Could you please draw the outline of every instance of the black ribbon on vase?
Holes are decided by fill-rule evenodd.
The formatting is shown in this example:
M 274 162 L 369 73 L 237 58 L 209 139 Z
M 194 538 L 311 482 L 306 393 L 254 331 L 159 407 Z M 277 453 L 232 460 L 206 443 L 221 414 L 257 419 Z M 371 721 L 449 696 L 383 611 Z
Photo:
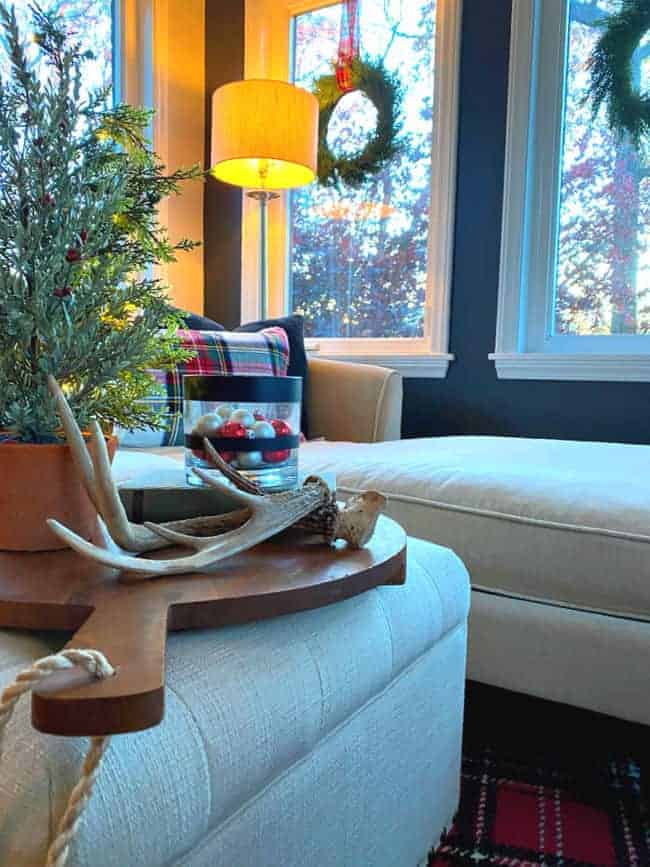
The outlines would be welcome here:
M 277 451 L 298 448 L 300 443 L 300 435 L 285 435 L 272 438 L 248 438 L 226 437 L 206 437 L 217 451 L 235 451 L 242 452 L 265 451 Z M 185 436 L 185 447 L 194 450 L 201 450 L 204 446 L 204 436 L 194 434 Z

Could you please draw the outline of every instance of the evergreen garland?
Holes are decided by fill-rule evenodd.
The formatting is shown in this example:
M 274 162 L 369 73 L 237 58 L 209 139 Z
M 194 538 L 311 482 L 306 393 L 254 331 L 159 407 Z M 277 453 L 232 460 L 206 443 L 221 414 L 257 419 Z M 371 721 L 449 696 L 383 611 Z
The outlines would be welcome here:
M 315 82 L 314 91 L 319 103 L 318 182 L 324 186 L 338 186 L 342 184 L 355 188 L 362 186 L 367 180 L 383 169 L 386 164 L 400 149 L 398 138 L 401 127 L 401 109 L 402 91 L 398 80 L 388 73 L 382 61 L 370 62 L 356 58 L 352 64 L 351 74 L 353 89 L 362 93 L 371 100 L 377 111 L 377 125 L 374 133 L 360 152 L 352 157 L 335 156 L 327 144 L 328 126 L 334 110 L 345 93 L 340 90 L 334 73 L 322 76 Z
M 650 29 L 650 0 L 623 0 L 620 10 L 602 22 L 604 30 L 590 58 L 591 78 L 590 96 L 593 104 L 593 114 L 597 113 L 603 103 L 607 105 L 607 117 L 610 128 L 620 135 L 628 134 L 635 147 L 639 148 L 644 140 L 650 133 L 650 96 L 645 96 L 636 91 L 633 85 L 632 58 L 642 38 Z
M 89 58 L 66 35 L 61 20 L 33 6 L 34 39 L 46 61 L 48 74 L 42 81 L 28 59 L 15 14 L 0 1 L 1 42 L 10 64 L 8 76 L 0 81 L 0 430 L 22 441 L 43 442 L 59 440 L 59 422 L 45 381 L 50 373 L 63 385 L 73 410 L 82 426 L 94 417 L 107 428 L 115 423 L 128 428 L 154 426 L 161 420 L 140 399 L 151 393 L 154 381 L 147 369 L 172 365 L 185 357 L 174 334 L 183 324 L 166 300 L 165 289 L 150 273 L 154 264 L 173 261 L 176 251 L 193 249 L 195 243 L 185 240 L 172 244 L 157 222 L 157 206 L 163 197 L 178 192 L 179 182 L 202 175 L 197 167 L 168 174 L 145 140 L 151 117 L 149 111 L 125 105 L 108 108 L 108 90 L 83 95 L 84 61 Z

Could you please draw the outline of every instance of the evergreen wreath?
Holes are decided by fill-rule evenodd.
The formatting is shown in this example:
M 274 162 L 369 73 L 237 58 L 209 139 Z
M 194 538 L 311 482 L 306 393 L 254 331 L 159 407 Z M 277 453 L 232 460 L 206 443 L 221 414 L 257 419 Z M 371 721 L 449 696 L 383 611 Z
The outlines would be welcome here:
M 318 182 L 324 186 L 339 186 L 343 184 L 353 188 L 358 188 L 384 168 L 386 164 L 400 149 L 399 133 L 401 129 L 401 117 L 402 89 L 398 79 L 387 71 L 382 61 L 365 61 L 355 58 L 352 63 L 351 72 L 352 89 L 344 92 L 340 90 L 335 73 L 321 76 L 315 83 L 314 91 L 319 103 Z M 349 157 L 335 155 L 327 144 L 327 133 L 332 114 L 344 95 L 357 90 L 369 98 L 377 110 L 377 123 L 375 131 L 361 151 Z
M 633 87 L 632 58 L 642 38 L 650 28 L 650 0 L 623 0 L 621 9 L 603 22 L 604 31 L 594 49 L 590 60 L 591 74 L 590 96 L 593 102 L 594 116 L 604 102 L 607 106 L 607 117 L 610 128 L 621 136 L 627 133 L 635 147 L 639 148 L 643 139 L 650 134 L 650 97 L 640 93 Z

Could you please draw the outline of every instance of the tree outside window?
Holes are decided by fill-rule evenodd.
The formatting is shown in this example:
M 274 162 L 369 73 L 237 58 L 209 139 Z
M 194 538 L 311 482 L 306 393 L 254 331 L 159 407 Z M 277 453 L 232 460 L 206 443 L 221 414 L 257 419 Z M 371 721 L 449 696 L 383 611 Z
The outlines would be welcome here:
M 361 5 L 360 27 L 363 56 L 383 58 L 388 70 L 398 74 L 403 86 L 403 149 L 379 175 L 359 190 L 331 190 L 314 185 L 291 194 L 291 258 L 290 279 L 292 308 L 304 315 L 307 335 L 328 338 L 416 338 L 424 335 L 428 258 L 436 7 L 435 0 L 365 0 Z M 297 15 L 294 28 L 294 81 L 309 89 L 317 77 L 330 71 L 338 46 L 341 4 Z M 374 127 L 375 109 L 365 97 L 355 93 L 343 97 L 330 128 L 329 146 L 347 153 L 359 150 Z
M 40 7 L 46 12 L 51 12 L 62 16 L 69 32 L 79 41 L 83 50 L 92 52 L 94 59 L 85 65 L 85 78 L 83 85 L 90 90 L 111 84 L 113 72 L 113 7 L 112 0 L 41 0 Z M 22 32 L 28 32 L 32 17 L 30 10 L 31 0 L 13 0 L 19 27 Z M 0 60 L 0 75 L 7 76 L 6 60 L 3 54 Z M 35 63 L 40 56 L 36 46 L 28 53 Z M 44 66 L 41 71 L 44 79 L 48 74 Z
M 599 23 L 618 7 L 616 0 L 571 0 L 569 10 L 569 31 L 559 223 L 559 240 L 556 288 L 552 318 L 553 333 L 567 335 L 650 334 L 650 166 L 628 140 L 619 138 L 607 126 L 605 105 L 594 120 L 588 94 L 590 79 L 589 58 L 600 33 Z M 650 86 L 650 37 L 648 33 L 635 53 L 632 64 L 636 85 L 647 92 Z

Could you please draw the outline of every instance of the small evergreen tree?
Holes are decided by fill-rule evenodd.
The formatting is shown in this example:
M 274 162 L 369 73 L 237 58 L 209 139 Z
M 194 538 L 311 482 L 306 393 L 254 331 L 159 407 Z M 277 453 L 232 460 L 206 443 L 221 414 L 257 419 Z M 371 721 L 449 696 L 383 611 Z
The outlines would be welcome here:
M 13 10 L 0 3 L 0 23 L 10 73 L 0 81 L 0 428 L 22 442 L 45 442 L 58 440 L 59 422 L 45 382 L 50 373 L 63 385 L 74 413 L 83 427 L 93 417 L 106 426 L 116 423 L 129 429 L 156 425 L 160 419 L 139 399 L 150 393 L 155 384 L 147 369 L 172 365 L 184 356 L 174 334 L 180 323 L 166 299 L 164 286 L 150 275 L 152 266 L 174 260 L 176 252 L 194 247 L 187 239 L 173 245 L 157 222 L 157 206 L 163 197 L 177 192 L 180 181 L 201 176 L 199 167 L 168 173 L 145 141 L 150 112 L 127 105 L 110 106 L 108 91 L 83 93 L 84 62 L 90 58 L 66 34 L 61 20 L 32 6 L 35 40 L 48 68 L 44 78 L 29 61 Z

